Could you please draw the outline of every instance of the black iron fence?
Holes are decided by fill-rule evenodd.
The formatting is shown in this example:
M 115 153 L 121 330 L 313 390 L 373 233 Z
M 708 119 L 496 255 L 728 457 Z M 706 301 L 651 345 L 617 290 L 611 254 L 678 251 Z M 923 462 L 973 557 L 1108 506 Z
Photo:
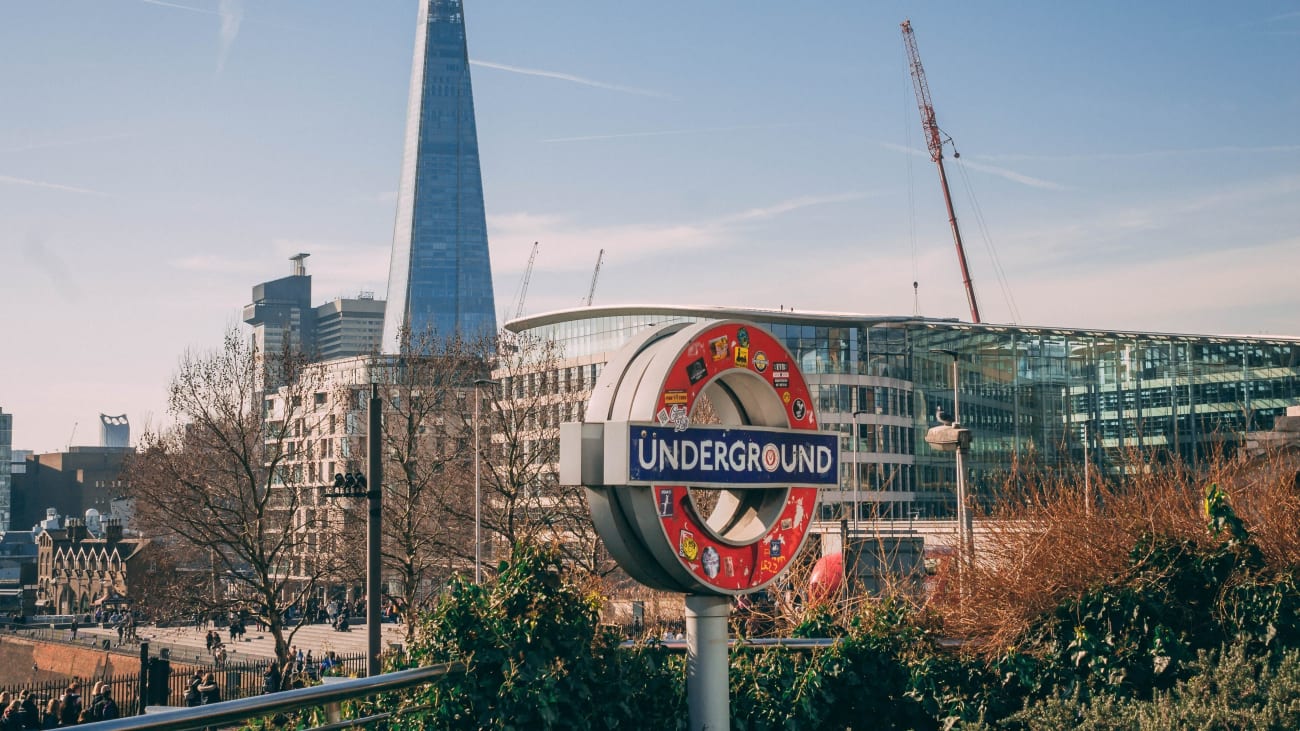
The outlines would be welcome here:
M 75 680 L 78 684 L 83 708 L 90 708 L 95 685 L 105 684 L 123 717 L 139 714 L 141 707 L 140 700 L 142 691 L 149 706 L 185 706 L 185 698 L 191 679 L 196 672 L 203 676 L 211 673 L 218 687 L 222 701 L 253 697 L 264 693 L 267 659 L 228 661 L 219 665 L 208 662 L 193 662 L 170 659 L 165 657 L 150 657 L 143 673 L 126 673 L 100 677 L 78 677 L 61 680 L 0 686 L 0 692 L 8 692 L 11 698 L 19 698 L 24 691 L 33 699 L 39 710 L 42 725 L 49 699 L 62 699 L 70 683 Z M 282 681 L 283 689 L 301 688 L 316 684 L 321 676 L 320 663 L 309 665 L 292 663 Z M 334 654 L 328 675 L 351 676 L 365 676 L 367 663 L 365 653 Z M 57 639 L 67 640 L 66 634 Z

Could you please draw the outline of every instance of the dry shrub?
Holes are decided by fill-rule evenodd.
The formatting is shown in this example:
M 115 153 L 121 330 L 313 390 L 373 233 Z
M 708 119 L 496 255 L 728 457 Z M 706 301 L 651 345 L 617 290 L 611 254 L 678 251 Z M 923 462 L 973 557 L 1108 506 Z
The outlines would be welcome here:
M 1060 605 L 1106 583 L 1122 580 L 1130 566 L 1130 554 L 1142 536 L 1153 535 L 1205 543 L 1210 539 L 1204 509 L 1205 486 L 1213 482 L 1222 486 L 1273 570 L 1300 566 L 1300 495 L 1296 483 L 1300 459 L 1290 454 L 1276 454 L 1248 461 L 1233 460 L 1221 455 L 1195 470 L 1182 463 L 1158 464 L 1131 458 L 1129 474 L 1121 481 L 1104 480 L 1094 473 L 1088 495 L 1083 478 L 1020 473 L 977 525 L 976 559 L 957 573 L 953 587 L 931 606 L 942 616 L 945 633 L 972 640 L 976 646 L 994 654 L 1018 645 L 1033 622 Z

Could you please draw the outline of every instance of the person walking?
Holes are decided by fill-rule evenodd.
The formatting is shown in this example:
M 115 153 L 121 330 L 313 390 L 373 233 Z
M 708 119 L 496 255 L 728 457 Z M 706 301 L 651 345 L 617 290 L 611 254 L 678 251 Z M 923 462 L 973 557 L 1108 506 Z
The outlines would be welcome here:
M 53 729 L 59 727 L 61 707 L 58 697 L 52 697 L 47 702 L 45 707 L 43 719 L 40 728 L 43 729 Z
M 201 705 L 207 705 L 221 702 L 221 698 L 220 689 L 212 672 L 209 672 L 204 675 L 202 683 L 197 688 L 200 694 L 200 701 Z
M 273 658 L 268 661 L 267 666 L 263 674 L 263 693 L 274 693 L 279 691 L 282 686 L 282 675 L 278 661 Z
M 18 699 L 13 700 L 4 708 L 3 713 L 0 717 L 0 731 L 22 731 L 25 727 L 21 703 Z
M 82 708 L 82 703 L 79 691 L 80 687 L 78 683 L 74 681 L 68 685 L 60 701 L 61 706 L 59 720 L 61 726 L 70 726 L 77 724 Z
M 100 721 L 116 719 L 120 717 L 120 710 L 111 696 L 111 686 L 102 683 L 102 687 L 98 695 L 91 708 L 91 717 L 92 721 Z
M 184 695 L 183 702 L 186 707 L 196 707 L 202 704 L 202 698 L 198 687 L 202 684 L 203 680 L 201 671 L 196 670 L 188 683 L 186 691 Z
M 70 630 L 72 640 L 77 640 L 77 638 L 79 627 L 78 616 L 74 614 L 72 618 Z
M 36 729 L 40 728 L 40 710 L 37 704 L 34 694 L 27 690 L 23 690 L 19 695 L 19 699 L 23 715 L 24 724 L 25 728 L 32 729 Z

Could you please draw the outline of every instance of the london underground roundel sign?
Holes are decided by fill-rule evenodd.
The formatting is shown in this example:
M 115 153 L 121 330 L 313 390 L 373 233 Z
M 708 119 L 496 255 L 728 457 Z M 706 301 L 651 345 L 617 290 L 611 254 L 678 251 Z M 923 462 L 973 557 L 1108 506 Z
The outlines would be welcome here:
M 625 346 L 606 366 L 595 387 L 584 423 L 561 425 L 561 481 L 586 486 L 594 522 L 612 555 L 629 574 L 650 587 L 692 593 L 739 594 L 760 589 L 783 573 L 808 536 L 820 489 L 838 485 L 838 436 L 820 431 L 808 387 L 789 353 L 770 333 L 752 324 L 736 321 L 716 321 L 687 325 L 672 325 L 646 332 Z

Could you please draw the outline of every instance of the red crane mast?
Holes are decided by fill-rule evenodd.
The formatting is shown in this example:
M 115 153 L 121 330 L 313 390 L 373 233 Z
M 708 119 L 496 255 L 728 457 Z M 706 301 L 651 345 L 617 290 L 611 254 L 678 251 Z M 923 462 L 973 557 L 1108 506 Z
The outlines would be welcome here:
M 916 98 L 931 159 L 937 165 L 950 225 L 953 233 L 964 287 L 973 323 L 981 323 L 978 306 L 968 266 L 960 231 L 953 206 L 943 161 L 943 139 L 937 123 L 926 79 L 910 20 L 905 20 L 901 25 L 902 33 L 909 60 Z

